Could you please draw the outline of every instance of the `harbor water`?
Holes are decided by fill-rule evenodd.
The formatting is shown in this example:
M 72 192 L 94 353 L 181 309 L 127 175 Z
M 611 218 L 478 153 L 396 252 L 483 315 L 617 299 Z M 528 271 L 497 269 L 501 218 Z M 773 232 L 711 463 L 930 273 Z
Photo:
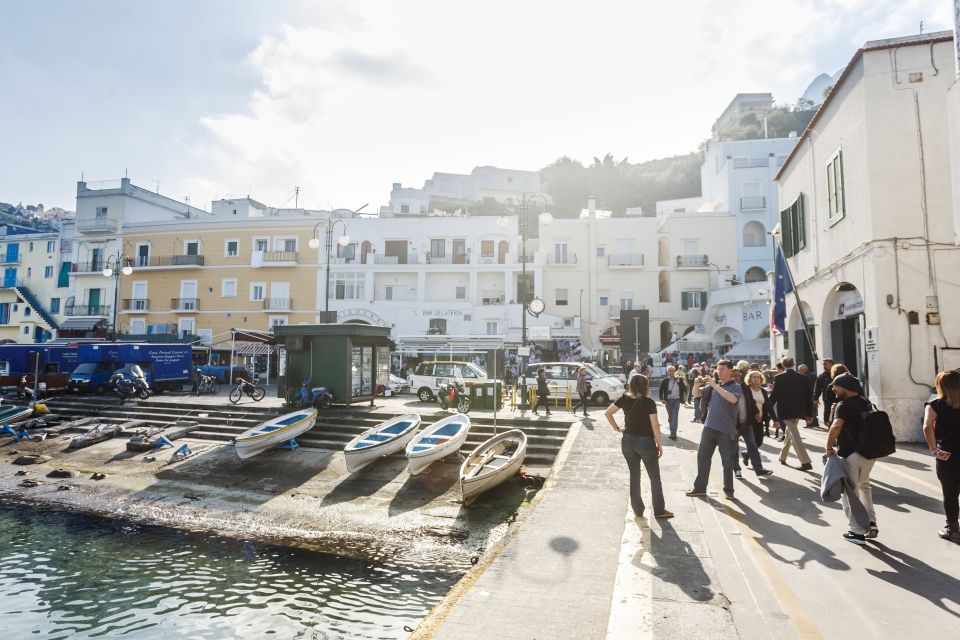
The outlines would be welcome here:
M 414 627 L 458 580 L 459 575 L 347 558 L 229 538 L 133 524 L 0 502 L 0 598 L 5 638 L 257 638 L 262 637 L 334 639 L 339 638 L 406 638 L 404 627 Z

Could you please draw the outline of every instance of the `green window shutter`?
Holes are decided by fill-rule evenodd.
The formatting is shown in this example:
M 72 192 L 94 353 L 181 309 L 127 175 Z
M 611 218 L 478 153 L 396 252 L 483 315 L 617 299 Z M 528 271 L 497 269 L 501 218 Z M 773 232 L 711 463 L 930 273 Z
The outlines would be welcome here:
M 707 305 L 707 298 L 708 294 L 705 292 L 701 292 L 699 293 L 700 299 L 700 307 L 698 307 L 702 310 L 705 310 Z
M 805 236 L 805 209 L 803 196 L 801 193 L 796 202 L 796 216 L 797 220 L 796 227 L 797 231 L 796 235 L 797 241 L 797 251 L 804 249 L 806 245 Z
M 681 310 L 688 310 L 690 305 L 689 304 L 689 292 L 681 292 Z
M 793 245 L 792 211 L 792 207 L 781 211 L 781 243 L 785 257 L 789 257 L 793 255 L 792 249 Z

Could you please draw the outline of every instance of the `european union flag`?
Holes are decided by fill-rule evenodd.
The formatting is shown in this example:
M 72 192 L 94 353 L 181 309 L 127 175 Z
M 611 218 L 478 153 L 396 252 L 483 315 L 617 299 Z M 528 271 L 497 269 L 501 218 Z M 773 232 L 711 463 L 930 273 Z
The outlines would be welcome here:
M 785 296 L 793 291 L 793 284 L 781 246 L 778 244 L 776 248 L 776 256 L 774 276 L 774 296 L 771 314 L 771 330 L 774 335 L 781 335 L 785 329 L 786 309 Z

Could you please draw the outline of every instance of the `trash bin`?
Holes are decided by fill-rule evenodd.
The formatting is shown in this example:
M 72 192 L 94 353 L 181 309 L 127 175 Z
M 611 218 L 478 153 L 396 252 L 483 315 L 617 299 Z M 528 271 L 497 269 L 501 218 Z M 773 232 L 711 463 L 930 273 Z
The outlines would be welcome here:
M 472 405 L 478 409 L 488 410 L 493 411 L 495 403 L 498 411 L 503 408 L 502 390 L 502 382 L 481 383 L 470 386 L 470 397 Z

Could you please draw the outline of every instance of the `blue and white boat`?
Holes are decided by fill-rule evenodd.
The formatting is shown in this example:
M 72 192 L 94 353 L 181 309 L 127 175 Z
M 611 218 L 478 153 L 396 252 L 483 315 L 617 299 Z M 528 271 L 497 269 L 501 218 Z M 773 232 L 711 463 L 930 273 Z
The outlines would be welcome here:
M 406 450 L 406 455 L 408 459 L 408 469 L 411 475 L 417 475 L 434 461 L 440 459 L 458 451 L 467 438 L 471 425 L 469 417 L 464 414 L 456 414 L 438 421 L 417 434 L 408 444 Z
M 312 428 L 315 424 L 318 411 L 314 408 L 307 408 L 273 418 L 250 429 L 237 436 L 234 441 L 236 452 L 241 459 L 252 457 L 266 450 L 289 441 Z
M 395 417 L 379 424 L 361 434 L 350 441 L 344 448 L 344 454 L 347 470 L 352 473 L 357 471 L 379 458 L 403 450 L 409 441 L 414 437 L 421 422 L 420 416 L 415 414 L 408 414 Z
M 13 405 L 0 407 L 0 425 L 10 425 L 24 421 L 28 419 L 32 416 L 34 411 L 32 407 L 24 407 Z

